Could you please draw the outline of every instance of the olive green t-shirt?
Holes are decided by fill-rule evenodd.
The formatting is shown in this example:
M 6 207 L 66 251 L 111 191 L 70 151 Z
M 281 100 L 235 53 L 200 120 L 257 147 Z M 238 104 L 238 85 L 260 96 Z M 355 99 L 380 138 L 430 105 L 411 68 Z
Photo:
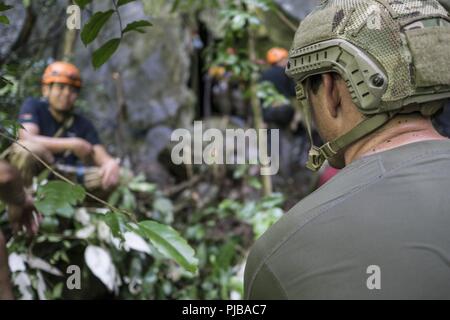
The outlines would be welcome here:
M 450 140 L 416 142 L 357 160 L 343 170 L 328 183 L 295 206 L 262 236 L 253 247 L 249 256 L 245 272 L 245 299 L 450 299 Z

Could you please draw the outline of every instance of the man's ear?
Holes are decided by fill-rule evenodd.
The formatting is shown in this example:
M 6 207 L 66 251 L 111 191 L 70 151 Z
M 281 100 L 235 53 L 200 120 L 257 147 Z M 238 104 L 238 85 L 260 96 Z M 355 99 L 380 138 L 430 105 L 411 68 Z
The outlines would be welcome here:
M 337 84 L 335 77 L 331 73 L 322 74 L 323 94 L 323 100 L 324 106 L 328 111 L 331 117 L 336 118 L 341 110 L 340 111 L 341 105 L 341 101 Z

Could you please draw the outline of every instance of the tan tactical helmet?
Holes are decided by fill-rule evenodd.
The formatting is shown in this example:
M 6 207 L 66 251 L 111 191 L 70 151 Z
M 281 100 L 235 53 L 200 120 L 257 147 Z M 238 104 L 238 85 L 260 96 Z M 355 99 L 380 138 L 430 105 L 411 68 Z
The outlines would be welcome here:
M 310 104 L 308 100 L 308 78 L 314 75 L 333 72 L 338 73 L 346 82 L 354 103 L 366 119 L 345 135 L 318 148 L 313 145 L 307 167 L 317 172 L 327 159 L 335 167 L 343 167 L 342 152 L 348 146 L 384 125 L 397 114 L 417 112 L 430 116 L 436 113 L 444 104 L 443 99 L 450 98 L 450 15 L 437 0 L 331 0 L 324 1 L 308 16 L 302 22 L 297 32 L 289 56 L 289 63 L 286 69 L 287 74 L 296 81 L 297 98 L 305 107 L 309 132 L 311 127 L 310 112 Z

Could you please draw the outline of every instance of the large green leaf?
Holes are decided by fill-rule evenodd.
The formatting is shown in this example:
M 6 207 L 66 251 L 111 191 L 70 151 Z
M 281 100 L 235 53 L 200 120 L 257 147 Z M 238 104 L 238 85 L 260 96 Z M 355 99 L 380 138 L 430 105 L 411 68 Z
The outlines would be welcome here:
M 75 0 L 75 3 L 83 9 L 84 9 L 86 5 L 91 3 L 93 1 L 91 0 Z
M 145 20 L 138 20 L 140 21 L 135 21 L 127 25 L 125 29 L 124 28 L 123 33 L 126 33 L 132 31 L 136 31 L 141 33 L 145 33 L 145 31 L 140 28 L 151 27 L 152 25 L 149 21 Z
M 10 23 L 10 22 L 7 16 L 2 15 L 1 17 L 0 15 L 0 23 L 2 24 L 9 25 Z
M 0 12 L 9 10 L 10 9 L 14 7 L 10 5 L 7 5 L 3 2 L 5 1 L 0 1 Z
M 113 10 L 109 10 L 104 12 L 96 12 L 84 27 L 81 33 L 81 38 L 84 44 L 87 45 L 96 39 L 99 33 L 102 28 L 110 18 L 115 11 Z
M 117 5 L 120 7 L 121 6 L 129 3 L 132 2 L 137 1 L 135 0 L 119 0 Z
M 124 240 L 123 234 L 125 230 L 125 219 L 121 213 L 117 212 L 108 212 L 108 213 L 100 218 L 109 226 L 114 237 Z
M 115 52 L 118 48 L 120 44 L 121 40 L 120 38 L 116 38 L 110 40 L 101 47 L 98 49 L 93 53 L 92 62 L 95 69 L 97 69 L 103 65 Z
M 177 231 L 170 227 L 153 221 L 143 221 L 138 224 L 140 234 L 145 237 L 148 238 L 158 251 L 165 256 L 176 261 L 181 266 L 190 272 L 195 273 L 198 267 L 198 260 L 195 256 L 195 252 L 189 245 L 186 240 L 181 237 Z
M 85 190 L 79 186 L 73 186 L 65 182 L 59 181 L 53 181 L 38 189 L 37 198 L 35 205 L 39 212 L 45 215 L 52 215 L 57 214 L 69 218 L 73 215 L 74 211 L 73 205 L 74 206 L 85 199 Z

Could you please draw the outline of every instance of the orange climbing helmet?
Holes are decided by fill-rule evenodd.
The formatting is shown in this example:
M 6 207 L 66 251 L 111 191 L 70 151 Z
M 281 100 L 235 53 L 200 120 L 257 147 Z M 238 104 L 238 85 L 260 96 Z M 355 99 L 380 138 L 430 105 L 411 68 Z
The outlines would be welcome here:
M 277 47 L 274 47 L 267 52 L 267 56 L 266 58 L 268 63 L 270 64 L 274 64 L 279 62 L 284 59 L 287 59 L 289 55 L 288 51 L 286 49 Z
M 71 85 L 80 89 L 81 85 L 81 78 L 79 69 L 74 65 L 70 63 L 60 61 L 56 61 L 58 62 L 51 63 L 46 69 L 43 75 L 42 80 L 42 84 L 48 85 L 54 83 L 61 83 Z

